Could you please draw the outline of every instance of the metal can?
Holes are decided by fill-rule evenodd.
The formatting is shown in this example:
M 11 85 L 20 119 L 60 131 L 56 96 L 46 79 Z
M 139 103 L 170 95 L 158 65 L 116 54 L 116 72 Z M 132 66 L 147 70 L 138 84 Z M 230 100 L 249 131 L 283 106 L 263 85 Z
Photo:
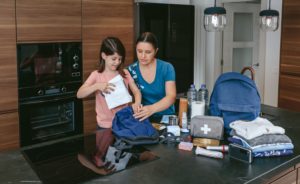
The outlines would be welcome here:
M 178 125 L 178 119 L 176 115 L 170 115 L 169 118 L 169 125 Z

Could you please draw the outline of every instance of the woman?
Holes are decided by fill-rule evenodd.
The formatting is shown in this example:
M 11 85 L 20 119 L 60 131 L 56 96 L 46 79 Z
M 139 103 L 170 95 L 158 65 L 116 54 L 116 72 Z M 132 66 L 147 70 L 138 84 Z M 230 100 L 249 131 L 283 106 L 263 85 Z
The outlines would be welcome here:
M 172 65 L 155 57 L 158 51 L 157 40 L 154 34 L 149 32 L 144 32 L 146 33 L 141 34 L 136 43 L 136 52 L 138 60 L 134 63 L 128 67 L 128 69 L 135 82 L 139 88 L 142 94 L 142 102 L 143 106 L 134 114 L 134 117 L 138 119 L 143 120 L 151 116 L 151 121 L 156 121 L 161 119 L 162 115 L 168 115 L 175 114 L 174 101 L 175 103 L 176 95 L 175 71 Z

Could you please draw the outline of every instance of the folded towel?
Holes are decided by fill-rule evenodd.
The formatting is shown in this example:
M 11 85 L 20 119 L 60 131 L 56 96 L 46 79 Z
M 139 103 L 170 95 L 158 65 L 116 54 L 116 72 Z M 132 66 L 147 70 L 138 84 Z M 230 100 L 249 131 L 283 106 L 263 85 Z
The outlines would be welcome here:
M 248 140 L 236 134 L 234 130 L 229 133 L 233 136 L 237 136 L 243 139 L 251 146 L 253 147 L 254 146 L 267 144 L 284 143 L 292 143 L 291 139 L 286 135 L 284 134 L 266 134 L 256 137 L 252 139 Z
M 250 146 L 245 140 L 237 136 L 234 136 L 227 139 L 230 141 L 230 142 L 238 144 L 246 148 L 248 148 L 252 150 L 252 152 L 259 152 L 275 150 L 292 149 L 294 148 L 294 145 L 291 143 L 279 143 L 267 144 L 254 146 Z
M 293 149 L 284 149 L 282 150 L 274 150 L 259 152 L 252 153 L 253 157 L 264 157 L 279 156 L 285 156 L 292 155 L 293 153 Z
M 262 135 L 267 134 L 283 134 L 286 132 L 285 131 L 282 127 L 276 126 L 275 126 L 268 120 L 264 118 L 258 117 L 255 120 L 251 121 L 246 121 L 238 120 L 231 123 L 230 124 L 230 128 L 234 129 L 236 133 L 236 134 L 249 140 Z

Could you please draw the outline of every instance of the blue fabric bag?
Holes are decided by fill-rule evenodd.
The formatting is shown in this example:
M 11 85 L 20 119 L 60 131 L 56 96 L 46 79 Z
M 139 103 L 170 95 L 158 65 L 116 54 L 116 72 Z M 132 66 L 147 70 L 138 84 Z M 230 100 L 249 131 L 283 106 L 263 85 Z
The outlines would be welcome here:
M 112 127 L 112 131 L 116 137 L 117 140 L 115 145 L 120 143 L 121 142 L 125 143 L 130 147 L 135 146 L 133 145 L 150 144 L 154 144 L 159 142 L 159 135 L 155 128 L 152 125 L 148 119 L 141 121 L 138 120 L 133 117 L 133 110 L 131 106 L 128 106 L 118 111 L 115 116 L 113 120 Z
M 214 88 L 210 98 L 210 111 L 211 115 L 223 117 L 225 130 L 226 130 L 227 134 L 230 130 L 229 124 L 236 120 L 247 120 L 251 121 L 258 117 L 261 111 L 261 101 L 259 93 L 257 88 L 255 82 L 248 77 L 242 74 L 235 72 L 229 72 L 223 74 L 219 76 L 214 86 Z

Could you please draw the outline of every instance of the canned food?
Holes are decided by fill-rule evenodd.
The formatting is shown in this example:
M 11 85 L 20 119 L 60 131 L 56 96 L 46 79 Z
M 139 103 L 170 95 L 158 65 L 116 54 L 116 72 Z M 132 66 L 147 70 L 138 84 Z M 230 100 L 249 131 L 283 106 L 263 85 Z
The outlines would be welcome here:
M 169 118 L 169 125 L 178 125 L 178 119 L 176 115 L 170 115 Z

